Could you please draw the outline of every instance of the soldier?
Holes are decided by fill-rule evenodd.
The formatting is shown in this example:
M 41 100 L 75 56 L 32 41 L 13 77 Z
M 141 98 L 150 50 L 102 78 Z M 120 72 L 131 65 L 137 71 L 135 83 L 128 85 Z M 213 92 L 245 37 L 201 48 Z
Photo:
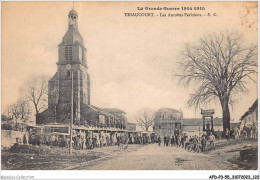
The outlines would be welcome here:
M 165 135 L 164 137 L 164 146 L 166 146 L 166 139 L 167 139 Z
M 27 139 L 26 134 L 24 134 L 23 139 L 23 143 L 24 145 L 27 144 Z
M 209 138 L 211 148 L 212 148 L 216 145 L 214 143 L 215 141 L 215 137 L 211 131 Z
M 114 146 L 114 143 L 113 138 L 111 133 L 110 136 L 110 142 L 111 146 Z
M 184 135 L 182 135 L 181 138 L 181 147 L 184 148 Z
M 201 140 L 202 152 L 204 152 L 205 154 L 206 150 L 206 136 L 203 134 L 201 138 Z
M 175 145 L 174 144 L 174 135 L 172 135 L 171 140 L 171 146 Z
M 82 138 L 80 137 L 79 136 L 77 142 L 78 140 L 78 147 L 76 147 L 80 150 L 82 150 L 82 146 L 83 148 L 82 143 Z
M 179 135 L 175 134 L 175 144 L 178 148 L 178 136 Z
M 91 137 L 89 137 L 89 148 L 92 149 L 93 149 L 93 142 Z
M 121 148 L 121 140 L 120 136 L 117 136 L 117 137 L 118 150 L 122 149 Z
M 166 142 L 166 146 L 169 146 L 170 141 L 170 137 L 171 136 L 167 135 Z
M 178 146 L 181 147 L 181 135 L 178 135 Z
M 106 135 L 106 138 L 107 146 L 110 146 L 110 139 L 108 135 Z
M 255 124 L 255 122 L 252 127 L 252 135 L 253 133 L 252 137 L 253 139 L 257 139 L 257 128 Z
M 226 138 L 229 139 L 230 139 L 230 130 L 229 132 L 228 128 L 226 128 L 225 133 Z
M 193 146 L 194 144 L 193 148 L 194 152 L 197 152 L 198 150 L 198 139 L 196 134 L 193 140 Z
M 88 148 L 86 146 L 86 136 L 84 134 L 83 139 L 83 149 L 84 149 Z
M 161 142 L 161 137 L 159 135 L 158 140 L 158 146 L 160 146 Z

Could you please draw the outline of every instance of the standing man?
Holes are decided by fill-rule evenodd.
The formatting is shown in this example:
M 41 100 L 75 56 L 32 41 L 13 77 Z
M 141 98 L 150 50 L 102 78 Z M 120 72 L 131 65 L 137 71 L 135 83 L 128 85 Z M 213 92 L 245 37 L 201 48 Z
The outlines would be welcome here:
M 158 140 L 158 144 L 160 147 L 161 141 L 161 137 L 159 135 Z
M 27 139 L 26 134 L 24 134 L 23 139 L 23 143 L 24 145 L 27 144 Z
M 215 140 L 215 137 L 211 131 L 209 138 L 211 148 L 214 148 L 215 144 L 214 145 Z
M 255 124 L 255 122 L 252 127 L 252 135 L 253 133 L 252 137 L 253 139 L 257 139 L 257 128 Z
M 193 141 L 193 148 L 194 152 L 197 152 L 198 148 L 198 140 L 196 135 L 195 134 Z
M 166 142 L 166 146 L 169 146 L 170 141 L 170 137 L 171 136 L 167 135 Z
M 229 132 L 228 128 L 226 128 L 225 135 L 228 140 L 230 137 L 230 130 Z
M 164 137 L 164 146 L 166 146 L 166 139 L 167 139 L 165 135 Z
M 171 146 L 175 145 L 174 144 L 174 135 L 172 135 L 171 140 Z
M 202 152 L 204 152 L 205 154 L 206 150 L 206 136 L 203 134 L 201 138 L 201 140 Z

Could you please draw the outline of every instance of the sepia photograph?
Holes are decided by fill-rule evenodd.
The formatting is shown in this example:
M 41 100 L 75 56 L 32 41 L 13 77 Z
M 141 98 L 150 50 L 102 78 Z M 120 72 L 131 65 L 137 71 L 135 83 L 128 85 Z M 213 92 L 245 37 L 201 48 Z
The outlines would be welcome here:
M 217 170 L 258 170 L 258 1 L 252 1 L 166 1 L 112 2 L 98 1 L 26 1 L 1 1 L 1 170 L 84 170 L 142 170 Z M 259 179 L 259 174 L 244 178 Z M 235 174 L 228 179 L 241 179 Z M 212 178 L 222 178 L 215 174 Z M 22 177 L 28 180 L 32 177 Z

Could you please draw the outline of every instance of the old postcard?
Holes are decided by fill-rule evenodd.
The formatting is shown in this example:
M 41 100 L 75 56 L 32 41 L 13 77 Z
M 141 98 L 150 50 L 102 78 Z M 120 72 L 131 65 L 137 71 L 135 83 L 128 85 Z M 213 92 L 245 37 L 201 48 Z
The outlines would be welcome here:
M 2 24 L 1 85 L 1 170 L 83 170 L 79 173 L 91 173 L 87 170 L 168 170 L 170 174 L 181 170 L 253 170 L 240 174 L 218 174 L 214 171 L 210 171 L 202 178 L 215 179 L 259 179 L 258 164 L 258 1 L 238 1 L 208 2 L 202 1 L 180 2 L 104 2 L 100 1 L 50 2 L 17 2 L 5 1 L 1 7 L 2 13 L 1 20 Z M 18 174 L 15 178 L 29 179 L 40 178 L 30 173 L 26 175 Z M 15 171 L 3 171 L 2 178 L 10 179 Z M 65 173 L 57 178 L 72 178 L 73 171 L 62 171 Z M 184 178 L 195 178 L 190 174 L 182 172 Z M 73 178 L 90 178 L 85 176 L 73 176 Z M 46 177 L 50 178 L 51 174 L 46 173 Z

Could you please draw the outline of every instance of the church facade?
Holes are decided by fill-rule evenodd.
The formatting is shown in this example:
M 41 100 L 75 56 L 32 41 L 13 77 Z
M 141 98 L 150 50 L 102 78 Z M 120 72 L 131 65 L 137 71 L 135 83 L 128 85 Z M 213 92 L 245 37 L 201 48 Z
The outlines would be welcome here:
M 68 29 L 61 42 L 58 46 L 58 54 L 57 71 L 53 77 L 48 81 L 48 109 L 41 113 L 36 118 L 36 124 L 59 123 L 70 124 L 72 101 L 73 99 L 73 123 L 77 125 L 105 127 L 114 127 L 123 128 L 126 123 L 126 118 L 123 113 L 123 118 L 118 119 L 115 115 L 105 109 L 99 108 L 91 105 L 90 98 L 91 93 L 90 90 L 90 77 L 88 71 L 87 60 L 86 53 L 87 55 L 87 50 L 84 45 L 83 39 L 78 29 L 78 13 L 74 10 L 70 10 L 68 17 Z

